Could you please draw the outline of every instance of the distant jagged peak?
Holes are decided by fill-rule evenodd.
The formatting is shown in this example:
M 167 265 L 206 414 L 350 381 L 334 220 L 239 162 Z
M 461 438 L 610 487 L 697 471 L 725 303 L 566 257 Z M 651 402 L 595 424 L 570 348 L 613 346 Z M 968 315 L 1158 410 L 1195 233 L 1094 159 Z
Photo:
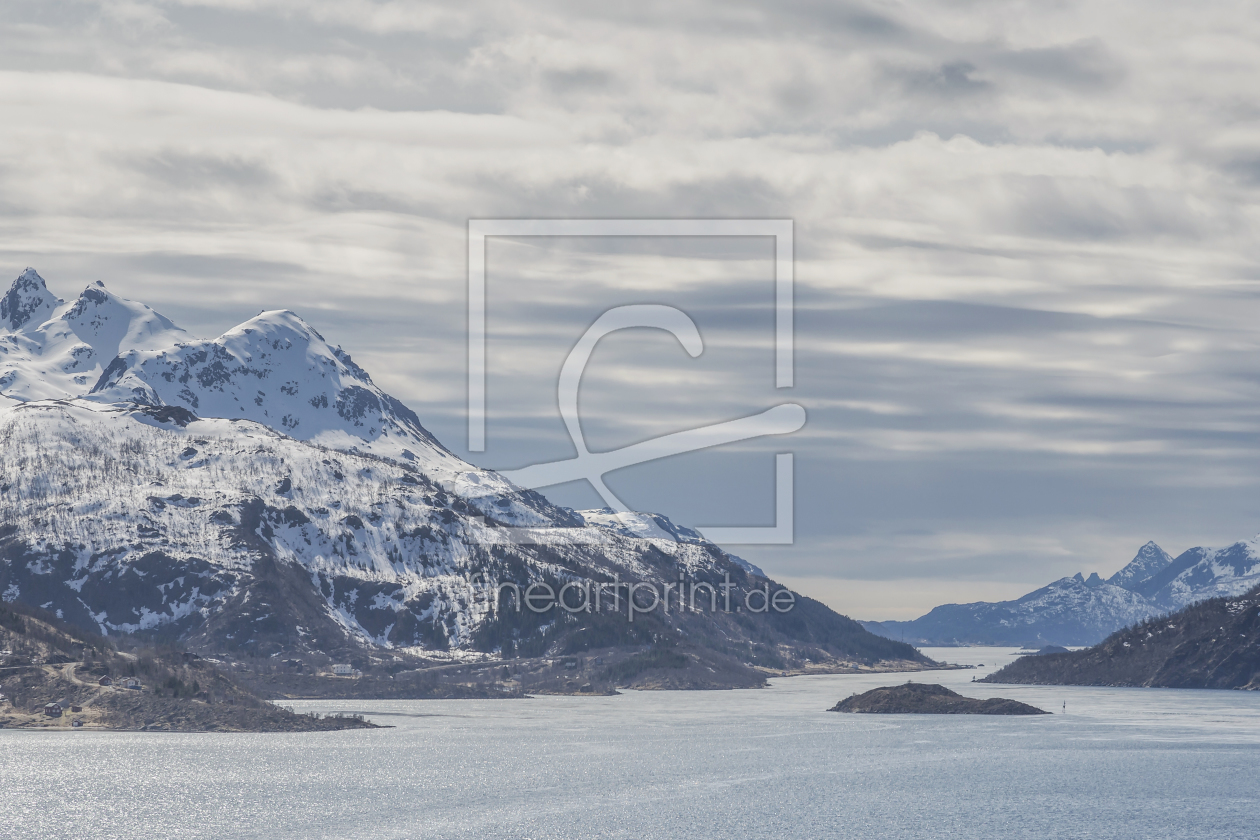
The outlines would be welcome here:
M 1084 580 L 1085 586 L 1092 588 L 1102 585 L 1104 582 L 1096 572 L 1091 572 L 1090 576 Z
M 1148 541 L 1139 550 L 1133 559 L 1122 569 L 1105 581 L 1113 585 L 1128 589 L 1134 589 L 1166 568 L 1173 563 L 1174 558 L 1153 541 Z
M 1091 572 L 1087 579 L 1082 572 L 1078 572 L 1070 577 L 1066 577 L 1052 583 L 1051 586 L 1065 586 L 1082 585 L 1087 588 L 1092 589 L 1108 584 L 1095 572 Z
M 1061 578 L 1012 602 L 995 602 L 999 605 L 1014 603 L 1039 602 L 1048 595 L 1060 595 L 1068 593 L 1083 597 L 1096 597 L 1120 594 L 1122 588 L 1114 587 L 1094 572 L 1087 577 L 1081 571 L 1073 575 Z
M 44 280 L 34 268 L 28 267 L 14 280 L 6 294 L 0 300 L 0 328 L 15 331 L 28 326 L 40 326 L 63 302 L 49 291 Z

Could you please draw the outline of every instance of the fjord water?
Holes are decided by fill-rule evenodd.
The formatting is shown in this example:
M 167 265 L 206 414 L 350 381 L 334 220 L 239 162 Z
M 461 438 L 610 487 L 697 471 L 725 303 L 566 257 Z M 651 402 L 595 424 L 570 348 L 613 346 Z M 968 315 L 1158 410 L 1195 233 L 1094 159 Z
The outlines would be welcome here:
M 544 697 L 517 701 L 397 701 L 304 703 L 298 709 L 362 711 L 389 730 L 260 735 L 0 731 L 0 837 L 27 838 L 641 838 L 1213 838 L 1254 838 L 1260 794 L 1260 692 L 973 685 L 969 679 L 1011 659 L 1010 649 L 925 649 L 934 658 L 988 668 L 912 674 L 914 681 L 943 683 L 969 696 L 1008 696 L 1056 712 L 1053 716 L 1019 717 L 841 715 L 824 711 L 848 694 L 905 680 L 894 675 L 777 678 L 770 689 L 714 692 L 630 692 L 607 698 Z

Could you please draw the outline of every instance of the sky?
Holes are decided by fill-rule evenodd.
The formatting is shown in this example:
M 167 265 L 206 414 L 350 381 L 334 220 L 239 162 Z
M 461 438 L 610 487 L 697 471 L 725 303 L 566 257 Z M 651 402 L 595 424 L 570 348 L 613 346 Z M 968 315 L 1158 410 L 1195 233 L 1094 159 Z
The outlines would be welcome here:
M 215 336 L 264 309 L 291 308 L 347 351 L 455 452 L 487 468 L 510 469 L 574 455 L 556 404 L 556 377 L 570 348 L 600 313 L 623 304 L 660 303 L 685 310 L 701 331 L 705 352 L 693 359 L 664 331 L 624 330 L 601 341 L 581 382 L 582 431 L 591 450 L 605 450 L 797 402 L 810 418 L 802 431 L 625 468 L 606 477 L 625 503 L 694 526 L 774 524 L 774 453 L 795 454 L 794 544 L 729 547 L 778 579 L 858 619 L 910 619 L 941 603 L 1013 598 L 1067 574 L 1116 571 L 1152 538 L 1171 553 L 1248 538 L 1260 529 L 1260 248 L 1256 235 L 1260 189 L 1260 8 L 1248 3 L 926 2 L 433 3 L 305 0 L 78 2 L 9 0 L 0 6 L 0 277 L 34 266 L 62 298 L 99 279 L 116 293 L 148 303 L 196 335 Z M 774 386 L 773 241 L 765 238 L 494 238 L 487 244 L 487 449 L 469 453 L 466 411 L 466 258 L 470 218 L 762 218 L 794 221 L 796 384 Z M 572 483 L 544 491 L 557 502 L 579 508 L 601 504 L 589 487 Z

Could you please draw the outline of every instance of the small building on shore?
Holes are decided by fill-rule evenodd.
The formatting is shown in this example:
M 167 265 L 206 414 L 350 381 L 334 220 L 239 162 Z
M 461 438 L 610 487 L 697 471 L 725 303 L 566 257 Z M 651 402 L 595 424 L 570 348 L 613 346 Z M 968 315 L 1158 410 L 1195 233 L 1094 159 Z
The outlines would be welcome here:
M 54 702 L 50 702 L 43 707 L 43 712 L 47 717 L 58 718 L 63 715 L 64 710 L 60 703 Z

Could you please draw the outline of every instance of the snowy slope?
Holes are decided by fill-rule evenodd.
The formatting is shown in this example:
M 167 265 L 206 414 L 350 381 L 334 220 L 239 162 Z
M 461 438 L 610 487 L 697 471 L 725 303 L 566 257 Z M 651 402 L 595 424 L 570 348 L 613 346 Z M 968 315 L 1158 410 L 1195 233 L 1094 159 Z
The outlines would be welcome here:
M 628 537 L 651 538 L 664 534 L 674 541 L 699 545 L 709 544 L 697 531 L 675 524 L 663 515 L 647 512 L 620 514 L 612 509 L 606 508 L 578 511 L 577 514 L 585 524 L 598 526 Z M 767 577 L 759 567 L 735 555 L 727 555 L 736 563 L 746 570 L 760 577 Z
M 254 422 L 210 419 L 163 423 L 148 414 L 81 401 L 73 402 L 29 402 L 0 415 L 0 442 L 5 456 L 0 470 L 5 536 L 10 546 L 21 546 L 25 561 L 0 580 L 0 592 L 8 601 L 20 597 L 107 632 L 130 632 L 224 611 L 247 593 L 260 555 L 302 567 L 322 597 L 323 615 L 365 643 L 408 648 L 438 641 L 420 625 L 442 626 L 439 648 L 467 646 L 489 607 L 468 585 L 471 574 L 518 579 L 571 578 L 575 570 L 554 547 L 504 545 L 502 523 L 486 519 L 408 464 L 324 449 L 292 439 Z M 678 572 L 712 572 L 732 562 L 708 544 L 642 540 L 594 525 L 583 538 L 583 574 L 665 580 Z M 118 598 L 120 584 L 130 597 Z

